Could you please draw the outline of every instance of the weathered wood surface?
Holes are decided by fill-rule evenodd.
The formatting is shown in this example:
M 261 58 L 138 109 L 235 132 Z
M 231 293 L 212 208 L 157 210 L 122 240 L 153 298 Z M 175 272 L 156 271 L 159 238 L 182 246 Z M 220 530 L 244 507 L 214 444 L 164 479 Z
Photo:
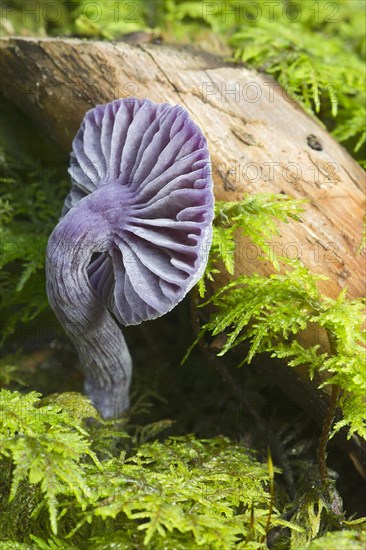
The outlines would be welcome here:
M 330 279 L 319 283 L 320 290 L 333 298 L 347 285 L 350 297 L 355 298 L 365 294 L 364 273 L 366 256 L 357 253 L 361 238 L 365 203 L 365 173 L 347 152 L 313 119 L 297 104 L 288 98 L 284 90 L 267 76 L 244 67 L 235 66 L 218 57 L 188 49 L 148 44 L 132 45 L 121 43 L 97 42 L 67 39 L 7 38 L 0 42 L 0 67 L 4 94 L 28 114 L 67 152 L 85 112 L 96 104 L 123 97 L 149 98 L 158 102 L 178 103 L 185 106 L 207 136 L 211 156 L 216 199 L 237 201 L 244 193 L 283 193 L 309 201 L 301 223 L 281 224 L 281 237 L 276 237 L 272 245 L 274 251 L 289 257 L 299 257 L 312 272 L 325 275 Z M 235 274 L 256 272 L 267 274 L 273 271 L 272 264 L 258 260 L 255 248 L 244 239 L 239 239 Z M 308 331 L 303 340 L 312 344 L 320 340 L 326 348 L 325 335 L 318 331 Z M 219 284 L 227 277 L 223 274 Z
M 186 107 L 207 136 L 211 155 L 216 199 L 239 200 L 244 192 L 281 192 L 310 201 L 301 225 L 295 222 L 281 226 L 282 237 L 273 240 L 273 251 L 292 257 L 299 257 L 313 272 L 327 275 L 330 280 L 319 284 L 322 291 L 333 297 L 347 284 L 350 297 L 364 295 L 364 256 L 356 254 L 362 234 L 362 221 L 365 210 L 365 176 L 362 169 L 338 143 L 294 102 L 288 99 L 285 92 L 268 77 L 244 67 L 238 67 L 210 55 L 166 46 L 83 41 L 75 39 L 8 38 L 1 41 L 0 66 L 4 93 L 30 115 L 67 151 L 86 110 L 99 103 L 122 97 L 136 97 L 181 104 Z M 272 272 L 271 264 L 257 260 L 257 250 L 242 239 L 238 247 L 236 273 Z

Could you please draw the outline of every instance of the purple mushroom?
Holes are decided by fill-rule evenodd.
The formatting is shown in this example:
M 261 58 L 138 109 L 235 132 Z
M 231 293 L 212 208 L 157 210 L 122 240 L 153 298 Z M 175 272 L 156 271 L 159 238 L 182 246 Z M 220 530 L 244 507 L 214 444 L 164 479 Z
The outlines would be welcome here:
M 155 103 L 149 100 L 126 99 L 100 105 L 87 112 L 73 143 L 70 172 L 72 179 L 72 189 L 65 201 L 62 217 L 50 237 L 47 249 L 47 290 L 50 304 L 78 351 L 81 363 L 85 370 L 85 391 L 105 418 L 118 417 L 128 408 L 132 361 L 119 325 L 133 325 L 162 316 L 177 305 L 203 274 L 212 237 L 213 195 L 210 162 L 206 141 L 201 131 L 182 107 Z

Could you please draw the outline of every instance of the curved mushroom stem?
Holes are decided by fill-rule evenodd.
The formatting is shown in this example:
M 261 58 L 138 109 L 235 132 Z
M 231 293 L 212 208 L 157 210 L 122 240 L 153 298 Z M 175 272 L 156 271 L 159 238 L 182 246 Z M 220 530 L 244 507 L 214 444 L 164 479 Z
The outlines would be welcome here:
M 129 391 L 132 369 L 132 361 L 125 340 L 119 327 L 91 287 L 87 273 L 87 268 L 93 253 L 109 250 L 113 242 L 113 230 L 106 217 L 106 212 L 116 206 L 113 189 L 111 199 L 106 199 L 105 185 L 101 189 L 79 201 L 57 225 L 48 241 L 46 266 L 47 276 L 47 290 L 49 301 L 56 315 L 77 348 L 81 362 L 86 374 L 85 391 L 105 419 L 119 417 L 129 406 Z M 98 194 L 103 190 L 104 199 L 98 205 Z

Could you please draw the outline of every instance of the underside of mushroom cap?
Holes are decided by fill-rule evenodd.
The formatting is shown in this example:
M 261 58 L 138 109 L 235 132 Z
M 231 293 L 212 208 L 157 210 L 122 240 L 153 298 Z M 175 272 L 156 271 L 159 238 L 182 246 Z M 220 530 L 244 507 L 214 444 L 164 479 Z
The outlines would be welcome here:
M 87 269 L 90 284 L 97 296 L 122 324 L 128 325 L 159 317 L 172 309 L 201 277 L 205 268 L 212 237 L 213 197 L 210 161 L 206 141 L 199 127 L 191 120 L 187 111 L 181 107 L 167 104 L 156 104 L 149 100 L 125 99 L 98 106 L 88 112 L 74 140 L 70 171 L 73 187 L 65 202 L 63 216 L 67 217 L 69 211 L 82 207 L 90 212 L 89 221 L 94 212 L 98 219 L 102 216 L 111 238 L 108 247 L 93 254 Z

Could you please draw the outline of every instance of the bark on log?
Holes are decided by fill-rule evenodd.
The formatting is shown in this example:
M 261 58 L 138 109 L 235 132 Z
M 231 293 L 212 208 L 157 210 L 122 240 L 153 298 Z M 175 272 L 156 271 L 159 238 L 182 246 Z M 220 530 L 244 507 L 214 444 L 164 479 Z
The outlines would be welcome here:
M 244 193 L 282 193 L 310 201 L 301 223 L 281 224 L 281 236 L 272 243 L 274 250 L 290 257 L 299 257 L 311 272 L 325 275 L 330 279 L 319 283 L 320 290 L 334 299 L 346 284 L 349 298 L 354 298 L 365 295 L 364 273 L 366 256 L 356 253 L 362 236 L 366 184 L 364 172 L 345 150 L 277 84 L 267 76 L 245 67 L 231 64 L 218 57 L 190 49 L 148 44 L 132 45 L 121 43 L 97 42 L 68 39 L 8 38 L 1 41 L 0 68 L 3 79 L 3 92 L 30 116 L 66 151 L 70 150 L 73 137 L 86 111 L 96 104 L 122 97 L 147 97 L 158 102 L 178 103 L 186 107 L 206 135 L 211 155 L 216 198 L 222 200 L 239 200 Z M 267 274 L 273 272 L 272 264 L 255 259 L 252 248 L 245 239 L 238 239 L 235 275 L 257 273 Z M 312 331 L 305 335 L 305 340 L 312 344 L 320 340 L 325 347 L 324 334 Z M 219 283 L 226 282 L 224 273 Z

